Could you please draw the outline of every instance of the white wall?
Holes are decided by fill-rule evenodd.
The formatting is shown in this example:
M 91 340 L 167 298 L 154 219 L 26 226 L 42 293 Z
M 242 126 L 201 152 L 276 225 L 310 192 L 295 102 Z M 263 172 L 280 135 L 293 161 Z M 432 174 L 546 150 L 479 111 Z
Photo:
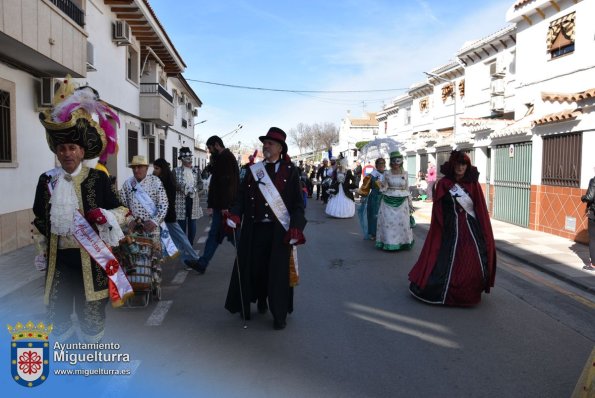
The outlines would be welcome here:
M 140 99 L 138 86 L 127 79 L 127 46 L 118 46 L 112 42 L 112 23 L 118 18 L 111 11 L 109 7 L 98 1 L 87 2 L 86 29 L 89 34 L 88 40 L 93 44 L 95 56 L 94 65 L 97 71 L 87 73 L 87 79 L 77 79 L 84 83 L 86 82 L 97 90 L 103 100 L 134 115 L 139 115 L 139 107 Z M 140 52 L 137 43 L 133 43 L 134 47 Z
M 35 78 L 24 72 L 9 67 L 0 62 L 0 77 L 4 79 L 15 83 L 16 97 L 11 105 L 16 107 L 16 154 L 17 168 L 0 168 L 0 185 L 5 191 L 0 202 L 0 214 L 8 213 L 31 208 L 34 200 L 35 190 L 39 176 L 45 171 L 55 167 L 55 157 L 48 147 L 45 135 L 45 130 L 39 121 L 36 102 L 38 97 L 35 90 L 39 88 L 39 84 Z M 11 190 L 7 195 L 7 189 Z

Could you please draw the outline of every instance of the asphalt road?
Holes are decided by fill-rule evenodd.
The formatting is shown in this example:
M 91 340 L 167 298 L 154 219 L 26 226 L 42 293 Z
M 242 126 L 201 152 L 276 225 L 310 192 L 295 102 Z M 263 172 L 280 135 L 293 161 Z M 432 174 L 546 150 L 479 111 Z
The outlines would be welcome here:
M 165 264 L 162 302 L 152 302 L 145 308 L 108 310 L 108 322 L 105 342 L 117 342 L 132 360 L 119 366 L 132 369 L 133 376 L 97 376 L 72 380 L 84 387 L 94 386 L 88 396 L 158 396 L 182 393 L 194 396 L 243 397 L 569 397 L 595 342 L 595 299 L 501 255 L 495 289 L 475 308 L 446 308 L 427 305 L 414 300 L 408 293 L 407 274 L 418 257 L 427 229 L 423 223 L 415 227 L 416 244 L 410 252 L 385 253 L 374 248 L 373 242 L 363 240 L 356 219 L 338 220 L 325 217 L 321 202 L 312 201 L 307 210 L 307 244 L 299 248 L 301 281 L 295 292 L 295 311 L 288 319 L 288 327 L 282 331 L 273 331 L 271 315 L 258 315 L 253 305 L 253 317 L 244 330 L 240 316 L 230 314 L 223 308 L 234 257 L 233 245 L 223 243 L 205 275 L 185 270 L 178 261 Z M 3 299 L 5 311 L 19 302 L 19 316 L 34 316 L 42 314 L 40 281 L 34 281 Z M 207 217 L 200 220 L 199 236 L 206 235 Z

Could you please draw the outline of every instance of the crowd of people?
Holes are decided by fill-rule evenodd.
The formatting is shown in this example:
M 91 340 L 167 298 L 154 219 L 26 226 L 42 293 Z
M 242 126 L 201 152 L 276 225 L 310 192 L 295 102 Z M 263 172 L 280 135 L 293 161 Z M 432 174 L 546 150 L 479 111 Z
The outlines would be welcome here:
M 105 323 L 105 306 L 109 299 L 115 307 L 122 305 L 134 293 L 113 250 L 132 233 L 140 231 L 153 240 L 163 258 L 174 257 L 178 252 L 186 266 L 204 275 L 219 245 L 227 238 L 237 250 L 224 308 L 233 313 L 240 313 L 245 322 L 251 318 L 251 304 L 255 303 L 259 314 L 272 313 L 274 330 L 286 328 L 287 317 L 293 310 L 293 288 L 297 282 L 297 246 L 305 243 L 305 210 L 308 199 L 322 200 L 326 215 L 338 219 L 352 219 L 357 212 L 364 238 L 373 241 L 378 249 L 397 252 L 414 246 L 413 199 L 433 201 L 430 228 L 419 257 L 409 274 L 411 296 L 427 303 L 456 306 L 473 306 L 494 286 L 496 267 L 496 249 L 488 212 L 476 169 L 464 152 L 454 150 L 440 169 L 441 178 L 437 179 L 436 165 L 429 163 L 426 174 L 419 174 L 415 187 L 410 187 L 407 173 L 403 166 L 403 156 L 398 150 L 390 153 L 388 171 L 384 157 L 376 159 L 373 166 L 363 168 L 358 161 L 352 171 L 343 156 L 325 158 L 318 166 L 290 161 L 284 130 L 273 126 L 261 137 L 263 161 L 255 161 L 256 153 L 240 168 L 234 156 L 218 136 L 211 136 L 206 143 L 210 155 L 207 213 L 210 217 L 210 229 L 201 257 L 194 249 L 197 219 L 203 216 L 199 198 L 205 189 L 200 170 L 192 166 L 193 157 L 191 149 L 183 146 L 179 153 L 180 167 L 173 168 L 164 158 L 154 160 L 152 174 L 147 173 L 151 165 L 144 156 L 134 156 L 129 165 L 133 174 L 118 191 L 109 176 L 103 160 L 96 169 L 87 167 L 83 161 L 113 153 L 115 134 L 108 118 L 118 122 L 117 116 L 90 86 L 74 89 L 66 79 L 53 109 L 39 114 L 50 147 L 61 165 L 42 174 L 37 185 L 33 209 L 36 231 L 42 238 L 42 262 L 46 272 L 45 295 L 49 318 L 59 339 L 64 341 L 75 335 L 82 341 L 101 341 Z M 593 247 L 595 178 L 582 199 L 587 205 L 591 258 L 595 256 Z M 71 316 L 74 307 L 79 323 L 73 323 Z

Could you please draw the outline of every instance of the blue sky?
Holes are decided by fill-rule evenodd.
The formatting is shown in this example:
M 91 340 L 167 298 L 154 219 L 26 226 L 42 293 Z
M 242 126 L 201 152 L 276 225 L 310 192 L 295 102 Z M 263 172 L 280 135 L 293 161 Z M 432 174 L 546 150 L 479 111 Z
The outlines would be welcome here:
M 209 1 L 199 0 L 149 0 L 152 6 L 187 66 L 184 74 L 203 102 L 197 121 L 207 119 L 205 123 L 195 126 L 195 132 L 203 141 L 213 134 L 225 135 L 241 123 L 243 128 L 237 133 L 224 140 L 228 146 L 239 142 L 250 147 L 273 125 L 288 131 L 299 123 L 331 122 L 339 126 L 348 109 L 354 117 L 360 117 L 366 112 L 379 110 L 413 84 L 424 80 L 423 72 L 447 63 L 466 42 L 482 38 L 506 26 L 505 15 L 513 0 L 460 0 L 454 1 L 432 0 L 341 0 L 304 0 L 300 1 L 240 0 Z M 192 79 L 243 86 L 297 90 L 358 90 L 403 89 L 399 91 L 359 94 L 300 94 L 236 89 L 193 82 Z

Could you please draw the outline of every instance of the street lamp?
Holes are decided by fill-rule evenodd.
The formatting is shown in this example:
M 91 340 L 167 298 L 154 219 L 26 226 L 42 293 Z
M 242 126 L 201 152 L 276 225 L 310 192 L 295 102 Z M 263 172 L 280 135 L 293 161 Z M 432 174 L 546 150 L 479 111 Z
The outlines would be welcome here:
M 456 125 L 457 127 L 456 118 L 457 113 L 456 108 L 456 87 L 454 79 L 453 80 L 449 80 L 442 77 L 433 73 L 426 72 L 422 72 L 429 77 L 439 80 L 445 83 L 452 83 L 453 85 L 453 90 L 452 94 L 453 102 L 453 136 L 456 137 Z M 431 85 L 435 86 L 434 84 Z
M 194 136 L 195 141 L 195 145 L 200 145 L 199 139 L 199 135 L 195 133 Z M 207 122 L 206 118 L 205 120 L 203 120 L 193 124 L 193 128 L 197 125 L 202 124 L 206 122 Z
M 243 126 L 240 124 L 238 124 L 236 128 L 220 137 L 221 138 L 223 138 L 230 135 L 237 133 Z

